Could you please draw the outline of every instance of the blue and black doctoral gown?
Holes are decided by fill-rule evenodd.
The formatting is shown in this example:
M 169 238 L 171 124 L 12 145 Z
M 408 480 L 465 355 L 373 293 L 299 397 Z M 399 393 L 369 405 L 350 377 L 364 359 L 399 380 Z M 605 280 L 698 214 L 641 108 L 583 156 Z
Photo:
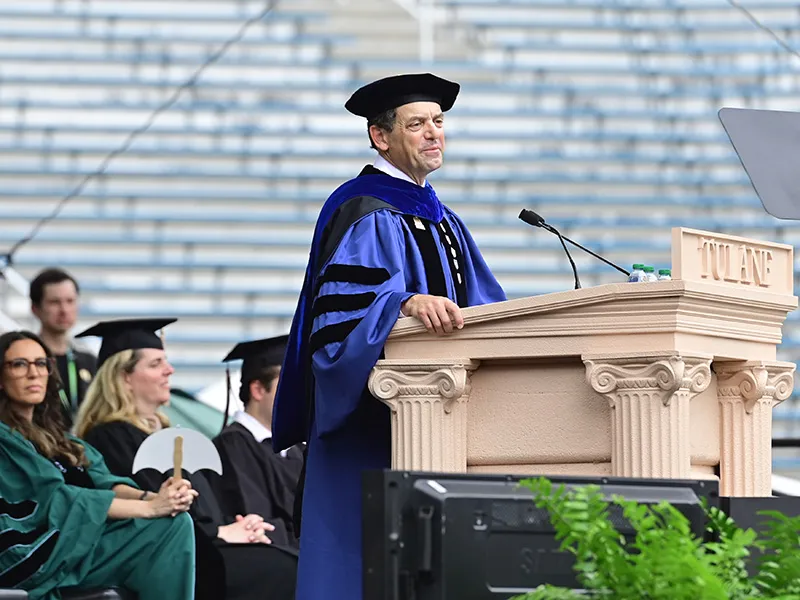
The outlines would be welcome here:
M 390 416 L 388 407 L 370 396 L 366 386 L 369 374 L 382 355 L 384 343 L 400 315 L 402 303 L 416 293 L 448 297 L 462 308 L 505 300 L 505 294 L 490 271 L 462 220 L 440 202 L 430 184 L 422 186 L 393 177 L 368 165 L 358 177 L 341 185 L 326 202 L 317 222 L 303 288 L 292 325 L 275 404 L 273 423 L 273 445 L 277 451 L 308 441 L 297 594 L 297 600 L 360 600 L 362 596 L 361 514 L 361 475 L 364 470 L 390 468 Z

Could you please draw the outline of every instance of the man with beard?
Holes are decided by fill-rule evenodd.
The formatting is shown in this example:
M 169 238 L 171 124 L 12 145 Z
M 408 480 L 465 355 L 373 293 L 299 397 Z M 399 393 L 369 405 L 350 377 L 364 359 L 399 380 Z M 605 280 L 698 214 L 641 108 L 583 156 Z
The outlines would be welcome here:
M 60 396 L 64 420 L 68 430 L 72 425 L 74 417 L 96 372 L 96 357 L 76 346 L 68 334 L 74 326 L 78 317 L 80 289 L 77 281 L 65 271 L 55 268 L 48 268 L 39 273 L 30 284 L 29 291 L 32 313 L 40 323 L 39 335 L 56 358 L 57 367 L 61 382 Z

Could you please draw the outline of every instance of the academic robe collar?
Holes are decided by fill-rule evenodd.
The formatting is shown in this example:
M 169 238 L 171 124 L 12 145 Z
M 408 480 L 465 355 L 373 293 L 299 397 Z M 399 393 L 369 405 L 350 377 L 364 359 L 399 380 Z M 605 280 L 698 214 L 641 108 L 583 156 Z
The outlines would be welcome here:
M 337 209 L 349 200 L 361 196 L 374 197 L 387 203 L 399 212 L 439 223 L 444 217 L 443 207 L 429 181 L 423 186 L 391 176 L 368 164 L 357 177 L 346 182 L 334 191 L 322 207 L 315 229 L 303 286 L 292 324 L 276 396 L 272 427 L 274 450 L 280 451 L 307 440 L 309 423 L 310 382 L 313 376 L 311 372 L 311 359 L 308 348 L 311 325 L 311 310 L 314 292 L 313 283 L 322 265 L 317 265 L 323 231 Z
M 438 224 L 443 218 L 443 208 L 432 186 L 426 181 L 425 187 L 390 175 L 368 164 L 362 170 L 359 176 L 341 185 L 331 196 L 322 208 L 317 228 L 320 234 L 335 210 L 348 200 L 360 196 L 369 196 L 377 198 L 391 205 L 402 213 L 426 219 Z
M 376 169 L 385 173 L 391 176 L 411 183 L 415 183 L 408 174 L 405 173 L 391 163 L 381 155 L 379 154 L 375 159 L 372 166 Z M 424 187 L 427 183 L 427 179 L 422 184 Z
M 260 443 L 272 437 L 271 431 L 255 418 L 251 415 L 243 411 L 238 411 L 233 415 L 233 420 L 243 426 L 251 433 L 258 443 Z

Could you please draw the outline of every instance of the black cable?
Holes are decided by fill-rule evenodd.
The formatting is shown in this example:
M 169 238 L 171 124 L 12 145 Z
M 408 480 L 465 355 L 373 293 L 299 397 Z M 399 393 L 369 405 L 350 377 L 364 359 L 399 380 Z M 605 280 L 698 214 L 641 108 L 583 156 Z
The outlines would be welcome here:
M 557 229 L 543 222 L 542 227 L 553 233 L 558 237 L 567 256 L 573 272 L 575 289 L 581 289 L 581 285 L 576 265 L 566 244 L 565 239 Z
M 744 14 L 747 19 L 757 27 L 769 35 L 777 43 L 788 52 L 797 57 L 800 58 L 800 53 L 786 41 L 768 26 L 763 24 L 762 22 L 745 7 L 736 0 L 726 0 L 730 5 Z
M 66 195 L 60 199 L 53 210 L 35 224 L 30 233 L 15 243 L 6 255 L 6 264 L 11 266 L 15 254 L 20 248 L 34 239 L 42 227 L 57 217 L 69 201 L 80 194 L 91 181 L 97 177 L 104 174 L 114 159 L 128 150 L 134 141 L 142 134 L 147 132 L 161 114 L 173 106 L 185 90 L 192 87 L 207 68 L 216 63 L 231 47 L 242 39 L 251 26 L 262 20 L 276 7 L 278 0 L 269 0 L 259 12 L 245 21 L 234 35 L 226 41 L 202 63 L 186 81 L 176 88 L 168 99 L 151 113 L 142 125 L 131 131 L 119 147 L 107 154 L 96 169 L 87 175 Z
M 772 438 L 772 448 L 793 448 L 800 449 L 800 438 Z

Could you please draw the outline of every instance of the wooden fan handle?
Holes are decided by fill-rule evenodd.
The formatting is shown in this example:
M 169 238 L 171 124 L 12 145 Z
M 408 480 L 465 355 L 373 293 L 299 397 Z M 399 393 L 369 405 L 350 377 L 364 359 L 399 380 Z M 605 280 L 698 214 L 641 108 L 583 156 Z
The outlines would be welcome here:
M 183 436 L 177 436 L 174 441 L 174 451 L 173 460 L 174 462 L 173 477 L 177 479 L 182 479 L 183 450 Z

